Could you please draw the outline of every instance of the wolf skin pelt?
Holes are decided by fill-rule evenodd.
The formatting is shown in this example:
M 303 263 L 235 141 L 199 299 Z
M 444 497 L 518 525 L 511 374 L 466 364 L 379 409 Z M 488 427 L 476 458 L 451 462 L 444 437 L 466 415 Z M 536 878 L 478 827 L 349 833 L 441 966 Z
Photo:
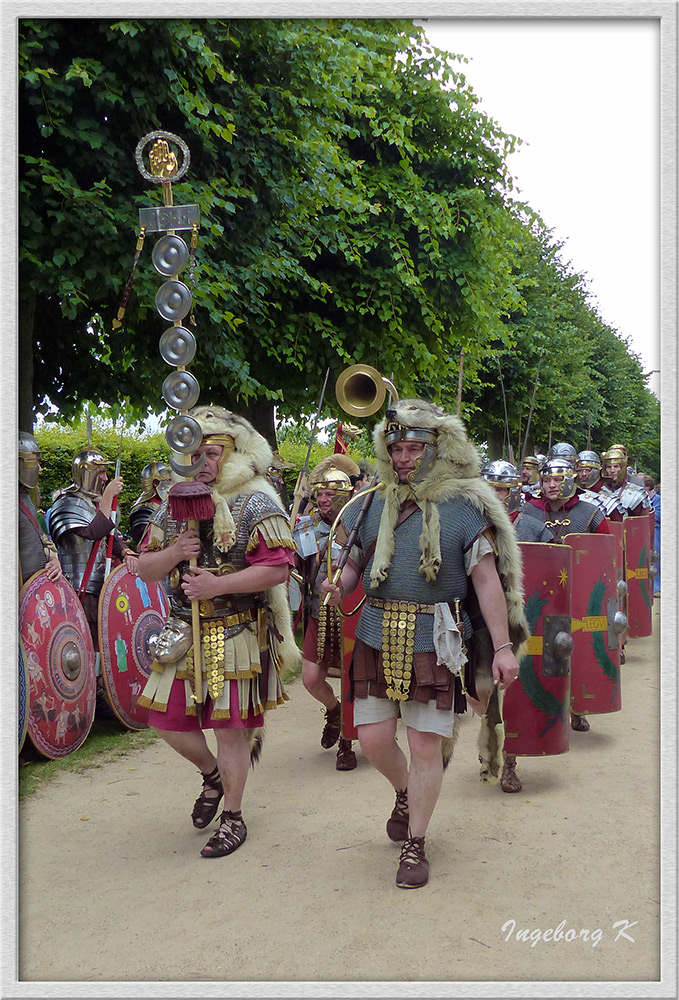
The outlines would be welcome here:
M 393 406 L 397 422 L 405 426 L 430 428 L 437 431 L 436 460 L 430 472 L 422 482 L 398 484 L 385 441 L 386 416 L 375 429 L 373 436 L 380 480 L 385 484 L 385 505 L 375 553 L 373 573 L 387 573 L 394 553 L 394 528 L 401 503 L 409 497 L 414 498 L 423 511 L 423 528 L 420 544 L 421 555 L 420 572 L 435 579 L 440 563 L 440 525 L 436 503 L 464 496 L 487 516 L 493 527 L 498 551 L 496 562 L 507 603 L 509 630 L 513 651 L 516 656 L 530 633 L 523 607 L 522 559 L 515 532 L 504 506 L 488 483 L 479 477 L 480 459 L 475 447 L 469 442 L 464 424 L 459 418 L 446 412 L 436 404 L 421 399 L 403 399 Z
M 428 579 L 434 579 L 440 566 L 440 524 L 436 503 L 462 496 L 466 498 L 485 514 L 493 526 L 498 553 L 496 563 L 507 605 L 509 632 L 514 654 L 518 657 L 530 633 L 524 610 L 521 552 L 506 509 L 489 484 L 479 476 L 481 464 L 476 448 L 469 442 L 463 422 L 434 403 L 416 398 L 401 399 L 392 406 L 396 422 L 407 427 L 421 427 L 436 430 L 436 457 L 431 470 L 421 482 L 399 484 L 384 440 L 388 417 L 375 427 L 373 435 L 380 479 L 385 485 L 385 504 L 379 530 L 372 575 L 376 581 L 385 578 L 394 555 L 394 530 L 401 503 L 409 497 L 414 498 L 423 512 L 423 527 L 420 539 L 420 571 Z M 494 720 L 486 739 L 480 738 L 479 754 L 487 763 L 488 776 L 484 779 L 493 782 L 501 755 L 503 733 L 500 720 Z M 442 751 L 444 767 L 448 767 L 459 733 L 459 725 L 463 717 L 456 716 L 453 738 L 443 740 Z

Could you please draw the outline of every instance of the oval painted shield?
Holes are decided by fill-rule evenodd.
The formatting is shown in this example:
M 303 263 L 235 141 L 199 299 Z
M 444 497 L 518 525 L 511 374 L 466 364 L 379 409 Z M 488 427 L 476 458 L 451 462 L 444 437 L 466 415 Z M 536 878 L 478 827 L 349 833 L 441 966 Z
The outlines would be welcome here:
M 623 521 L 625 544 L 625 568 L 628 591 L 628 608 L 629 634 L 630 638 L 649 636 L 652 632 L 652 581 L 649 576 L 649 569 L 651 565 L 650 556 L 652 549 L 649 517 L 645 515 L 628 517 Z
M 520 542 L 523 561 L 525 613 L 531 629 L 531 636 L 521 657 L 519 678 L 505 690 L 502 710 L 505 726 L 505 751 L 516 756 L 536 756 L 561 754 L 569 750 L 570 664 L 570 630 L 572 555 L 570 547 L 554 544 Z
M 621 710 L 620 639 L 622 634 L 615 617 L 618 607 L 617 583 L 616 540 L 612 535 L 589 533 L 565 535 L 564 542 L 573 550 L 572 628 L 574 646 L 572 662 L 571 701 L 572 712 L 579 715 L 590 715 L 614 712 Z
M 167 598 L 161 583 L 146 583 L 123 564 L 114 569 L 105 580 L 99 597 L 98 622 L 102 678 L 114 713 L 128 729 L 141 730 L 148 727 L 148 709 L 139 706 L 138 701 L 150 674 L 150 666 L 154 659 L 155 644 L 169 613 Z
M 50 581 L 42 569 L 30 578 L 21 590 L 19 612 L 19 631 L 24 650 L 29 681 L 28 736 L 36 748 L 43 756 L 53 759 L 64 757 L 81 746 L 88 734 L 94 719 L 96 696 L 95 652 L 88 623 L 77 595 L 64 576 L 57 582 Z
M 26 656 L 23 648 L 23 644 L 19 636 L 18 645 L 18 750 L 20 754 L 23 747 L 27 731 L 28 713 L 28 697 L 29 683 Z

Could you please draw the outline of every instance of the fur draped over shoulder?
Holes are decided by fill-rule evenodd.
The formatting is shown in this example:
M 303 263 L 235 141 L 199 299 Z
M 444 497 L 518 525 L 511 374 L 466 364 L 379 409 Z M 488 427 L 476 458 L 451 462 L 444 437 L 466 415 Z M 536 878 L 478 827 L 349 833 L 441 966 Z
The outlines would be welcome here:
M 413 398 L 400 400 L 390 410 L 389 423 L 395 410 L 395 421 L 406 427 L 431 429 L 436 431 L 436 456 L 431 472 L 420 482 L 398 484 L 385 441 L 387 417 L 375 428 L 373 436 L 380 480 L 386 485 L 384 493 L 385 498 L 373 563 L 372 580 L 374 585 L 385 579 L 394 554 L 394 530 L 402 501 L 413 498 L 423 512 L 423 526 L 420 541 L 420 571 L 429 581 L 436 577 L 441 561 L 438 503 L 463 496 L 485 514 L 493 527 L 498 553 L 496 560 L 498 572 L 506 597 L 510 635 L 515 653 L 530 634 L 523 607 L 522 559 L 515 532 L 504 506 L 488 483 L 479 477 L 480 461 L 477 451 L 468 439 L 463 422 L 456 416 L 445 412 L 440 406 L 425 400 Z
M 235 527 L 229 506 L 240 494 L 262 493 L 273 499 L 287 525 L 287 516 L 276 490 L 265 475 L 274 461 L 272 449 L 264 437 L 243 417 L 219 406 L 198 406 L 189 412 L 199 423 L 204 436 L 215 435 L 228 435 L 234 440 L 234 448 L 224 462 L 213 488 L 213 498 L 215 505 L 214 535 L 221 540 L 216 544 L 226 552 L 235 541 Z M 286 583 L 281 583 L 264 592 L 271 608 L 280 639 L 274 634 L 271 639 L 279 671 L 286 672 L 299 666 L 301 655 L 294 638 Z

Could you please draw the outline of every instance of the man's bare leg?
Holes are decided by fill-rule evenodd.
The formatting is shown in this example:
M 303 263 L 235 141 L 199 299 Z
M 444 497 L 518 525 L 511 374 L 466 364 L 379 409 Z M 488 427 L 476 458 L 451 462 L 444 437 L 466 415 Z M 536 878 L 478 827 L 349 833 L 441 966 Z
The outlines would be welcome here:
M 423 732 L 407 727 L 407 733 L 411 756 L 408 783 L 408 799 L 410 819 L 410 837 L 424 837 L 441 790 L 443 775 L 443 764 L 441 748 L 443 738 L 436 733 Z

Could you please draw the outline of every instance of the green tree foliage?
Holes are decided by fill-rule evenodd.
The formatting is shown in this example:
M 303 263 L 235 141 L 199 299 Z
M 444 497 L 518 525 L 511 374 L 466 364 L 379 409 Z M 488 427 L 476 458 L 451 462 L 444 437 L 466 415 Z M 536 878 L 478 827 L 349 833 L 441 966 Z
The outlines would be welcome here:
M 190 174 L 174 187 L 174 203 L 199 203 L 202 217 L 195 295 L 199 354 L 191 369 L 202 384 L 202 399 L 242 405 L 264 400 L 286 414 L 309 408 L 328 363 L 338 372 L 345 364 L 365 359 L 391 373 L 405 392 L 413 386 L 415 372 L 432 379 L 451 353 L 506 336 L 501 318 L 517 301 L 504 234 L 503 196 L 510 183 L 504 161 L 515 143 L 476 109 L 477 99 L 464 79 L 428 47 L 411 21 L 163 20 L 117 21 L 40 19 L 20 23 L 21 293 L 26 302 L 35 299 L 35 397 L 38 406 L 46 395 L 67 415 L 88 398 L 159 410 L 163 367 L 156 344 L 163 325 L 153 307 L 159 281 L 145 248 L 123 330 L 110 330 L 132 261 L 139 208 L 160 200 L 138 174 L 132 154 L 140 137 L 158 127 L 179 134 L 191 148 Z M 454 87 L 453 102 L 441 85 Z
M 464 348 L 463 412 L 477 441 L 499 455 L 505 434 L 500 372 L 506 395 L 511 443 L 520 451 L 535 383 L 537 390 L 529 443 L 546 447 L 549 431 L 584 448 L 590 428 L 593 448 L 623 439 L 649 471 L 658 473 L 659 419 L 657 400 L 645 389 L 639 360 L 588 303 L 585 279 L 565 265 L 547 227 L 526 207 L 513 205 L 506 160 L 518 142 L 480 112 L 457 57 L 449 58 L 426 45 L 421 30 L 407 20 L 161 19 L 112 20 L 40 18 L 19 21 L 20 285 L 21 427 L 50 399 L 66 419 L 80 412 L 85 401 L 104 401 L 132 416 L 163 411 L 161 384 L 168 372 L 157 351 L 163 324 L 153 305 L 162 280 L 150 263 L 154 235 L 147 235 L 122 330 L 112 328 L 134 257 L 139 208 L 161 204 L 161 193 L 141 178 L 132 155 L 141 136 L 160 128 L 178 134 L 191 148 L 188 176 L 173 186 L 174 202 L 200 205 L 201 224 L 194 291 L 198 354 L 191 367 L 201 386 L 201 399 L 237 408 L 274 442 L 273 407 L 282 417 L 313 413 L 327 366 L 335 376 L 349 363 L 367 361 L 394 379 L 401 395 L 418 392 L 455 408 L 460 352 Z M 339 414 L 329 391 L 323 416 Z
M 601 452 L 617 440 L 628 444 L 640 468 L 657 469 L 659 462 L 659 402 L 646 387 L 640 360 L 614 330 L 603 322 L 589 301 L 585 277 L 573 271 L 561 258 L 562 247 L 536 215 L 525 208 L 516 215 L 516 258 L 514 279 L 521 295 L 521 306 L 506 318 L 511 349 L 498 342 L 492 354 L 468 373 L 465 407 L 477 439 L 490 441 L 493 457 L 499 457 L 511 443 L 516 459 L 520 458 L 534 394 L 535 398 L 526 450 L 546 452 L 550 441 L 567 440 L 579 450 L 589 448 Z M 502 390 L 506 401 L 509 432 L 507 441 Z

